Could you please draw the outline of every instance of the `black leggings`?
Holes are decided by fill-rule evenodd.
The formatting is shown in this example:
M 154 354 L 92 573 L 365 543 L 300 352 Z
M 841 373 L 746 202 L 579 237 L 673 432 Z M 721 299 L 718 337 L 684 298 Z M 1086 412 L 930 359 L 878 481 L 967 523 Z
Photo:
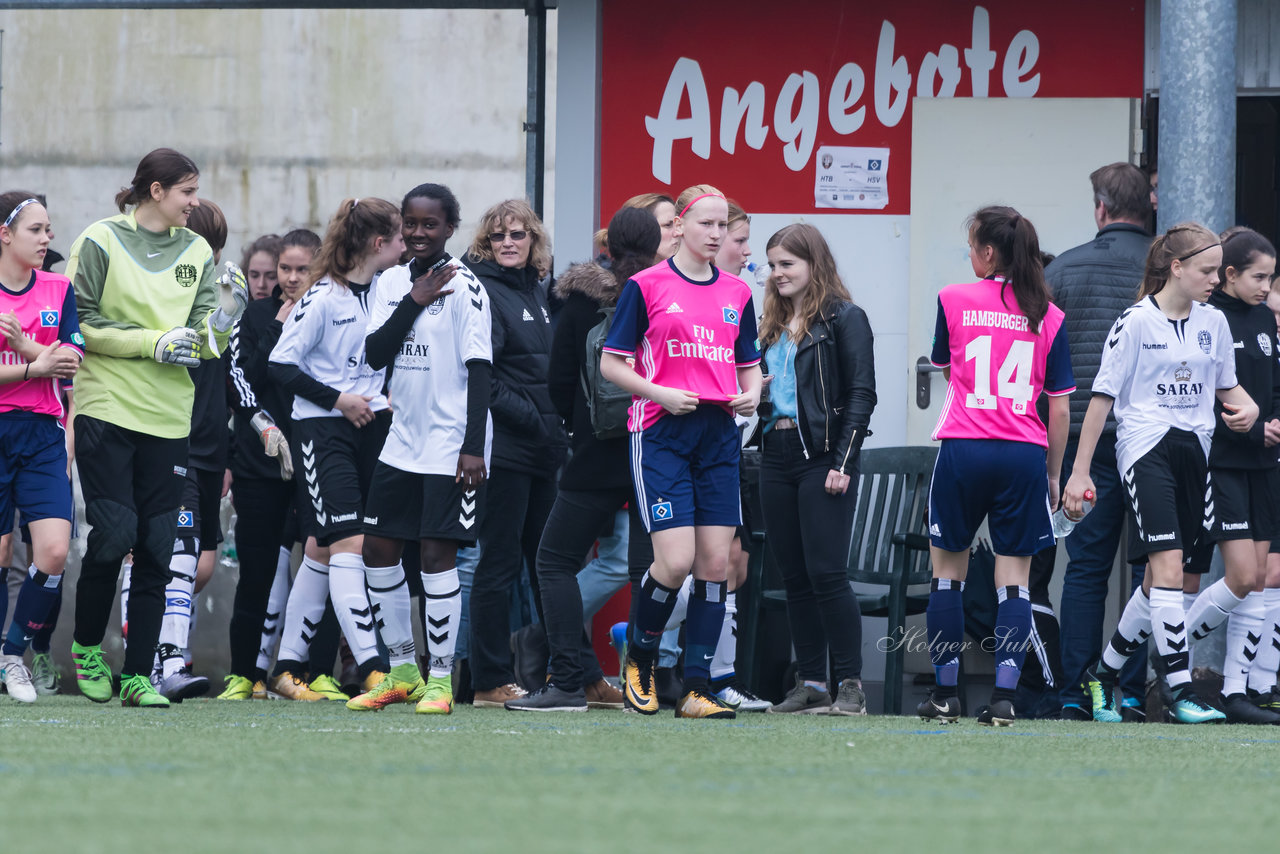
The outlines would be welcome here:
M 275 479 L 244 478 L 234 481 L 232 496 L 237 515 L 235 531 L 239 573 L 230 625 L 231 673 L 248 678 L 254 677 L 271 587 L 277 570 L 280 547 L 293 545 L 284 542 L 286 522 L 292 511 L 296 488 L 292 482 Z
M 800 678 L 817 681 L 827 679 L 826 657 L 829 645 L 832 663 L 831 678 L 836 682 L 861 676 L 861 614 L 847 577 L 846 566 L 856 503 L 858 472 L 851 470 L 851 485 L 844 495 L 832 496 L 825 491 L 825 481 L 834 461 L 830 453 L 806 460 L 797 429 L 773 430 L 765 435 L 761 480 L 761 501 L 769 549 L 782 574 L 787 597 L 787 609 Z
M 77 586 L 74 639 L 84 647 L 101 644 L 109 621 L 122 561 L 132 550 L 133 560 L 129 601 L 128 641 L 122 675 L 150 674 L 164 608 L 164 592 L 168 582 L 179 506 L 186 480 L 184 474 L 188 456 L 188 438 L 170 439 L 139 433 L 83 414 L 75 418 L 76 457 L 86 508 L 86 519 L 91 528 Z
M 545 627 L 550 653 L 551 682 L 565 691 L 575 691 L 602 678 L 602 672 L 584 627 L 584 618 L 581 594 L 576 578 L 593 543 L 609 530 L 618 510 L 630 501 L 629 543 L 637 536 L 647 536 L 636 510 L 631 488 L 594 490 L 560 490 L 547 521 L 537 555 L 537 569 Z M 643 564 L 628 566 L 633 585 L 650 565 L 651 559 L 644 559 Z M 636 557 L 636 550 L 629 548 L 629 557 Z

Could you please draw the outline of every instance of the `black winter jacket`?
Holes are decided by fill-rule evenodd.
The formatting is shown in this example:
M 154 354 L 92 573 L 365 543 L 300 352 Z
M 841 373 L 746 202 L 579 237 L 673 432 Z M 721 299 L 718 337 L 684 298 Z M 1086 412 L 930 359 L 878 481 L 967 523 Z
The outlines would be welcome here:
M 1252 305 L 1227 294 L 1222 290 L 1215 290 L 1210 297 L 1209 304 L 1219 308 L 1226 317 L 1233 337 L 1237 380 L 1259 407 L 1259 416 L 1249 433 L 1231 431 L 1221 419 L 1223 408 L 1220 402 L 1215 403 L 1217 418 L 1209 458 L 1210 467 L 1237 469 L 1271 468 L 1276 466 L 1280 447 L 1266 448 L 1264 441 L 1264 423 L 1280 417 L 1280 346 L 1277 341 L 1275 317 L 1266 304 Z
M 550 363 L 549 390 L 555 409 L 570 427 L 572 454 L 561 476 L 560 488 L 575 490 L 629 488 L 632 482 L 629 463 L 628 436 L 599 440 L 594 435 L 581 378 L 588 332 L 600 322 L 600 307 L 615 304 L 619 291 L 613 275 L 594 262 L 572 266 L 557 279 L 553 293 L 562 303 L 555 331 Z
M 551 402 L 548 381 L 553 332 L 546 296 L 539 286 L 536 268 L 529 266 L 516 270 L 503 267 L 495 261 L 477 259 L 468 255 L 463 261 L 484 285 L 491 301 L 493 367 L 490 406 L 494 427 L 491 466 L 546 477 L 551 477 L 565 460 L 566 442 L 559 415 Z
M 856 473 L 859 452 L 867 431 L 876 400 L 872 331 L 864 311 L 856 305 L 847 302 L 824 308 L 819 318 L 812 324 L 806 337 L 798 343 L 795 359 L 797 390 L 798 425 L 807 456 L 813 458 L 828 452 L 834 452 L 832 468 L 849 475 Z M 761 413 L 762 419 L 770 416 L 766 406 Z
M 1092 392 L 1092 385 L 1100 367 L 1104 342 L 1113 324 L 1121 312 L 1136 302 L 1147 254 L 1152 238 L 1142 227 L 1123 223 L 1111 223 L 1099 231 L 1093 241 L 1070 249 L 1055 258 L 1046 269 L 1045 276 L 1052 293 L 1053 302 L 1064 311 L 1073 371 L 1078 389 L 1070 395 L 1070 439 L 1077 439 Z M 1110 413 L 1103 432 L 1115 433 L 1114 415 Z
M 267 358 L 282 334 L 283 324 L 275 318 L 282 304 L 278 286 L 270 297 L 251 302 L 234 329 L 228 346 L 229 366 L 232 393 L 229 397 L 234 413 L 233 441 L 230 466 L 235 479 L 253 478 L 280 480 L 279 462 L 265 454 L 261 440 L 249 421 L 258 409 L 265 410 L 287 437 L 291 434 L 293 396 L 268 376 Z

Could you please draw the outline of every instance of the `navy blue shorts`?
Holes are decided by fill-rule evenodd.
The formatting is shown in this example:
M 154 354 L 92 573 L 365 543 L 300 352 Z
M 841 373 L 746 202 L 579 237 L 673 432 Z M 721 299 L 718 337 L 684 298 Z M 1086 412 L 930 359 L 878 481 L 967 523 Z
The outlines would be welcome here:
M 56 419 L 51 415 L 20 412 L 0 413 L 0 519 L 12 520 L 15 508 L 20 511 L 23 524 L 47 518 L 72 519 L 71 486 L 67 471 L 66 433 Z
M 679 416 L 667 414 L 644 431 L 631 434 L 631 467 L 641 516 L 649 532 L 689 526 L 737 526 L 742 523 L 739 473 L 740 439 L 733 417 L 718 405 L 702 404 L 691 414 Z
M 1007 556 L 1029 556 L 1054 543 L 1049 506 L 1045 448 L 1029 443 L 1004 440 L 944 439 L 941 444 L 931 483 L 929 501 L 931 543 L 940 549 L 956 552 L 969 550 L 982 520 L 987 517 L 993 552 Z

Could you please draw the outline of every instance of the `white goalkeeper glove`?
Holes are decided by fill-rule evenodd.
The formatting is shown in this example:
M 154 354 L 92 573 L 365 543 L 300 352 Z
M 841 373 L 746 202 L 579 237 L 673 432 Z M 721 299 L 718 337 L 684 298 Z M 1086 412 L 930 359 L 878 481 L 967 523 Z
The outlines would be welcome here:
M 245 276 L 238 266 L 231 262 L 226 262 L 222 273 L 216 280 L 219 290 L 219 307 L 214 313 L 211 321 L 214 329 L 226 333 L 242 315 L 249 300 Z
M 252 417 L 250 422 L 252 427 L 257 431 L 264 445 L 264 450 L 267 455 L 276 458 L 280 467 L 282 480 L 290 480 L 293 476 L 293 465 L 288 442 L 284 434 L 265 411 L 259 410 Z
M 191 328 L 178 327 L 160 334 L 154 341 L 150 355 L 156 362 L 190 368 L 199 366 L 200 361 L 198 356 L 201 345 L 201 335 Z

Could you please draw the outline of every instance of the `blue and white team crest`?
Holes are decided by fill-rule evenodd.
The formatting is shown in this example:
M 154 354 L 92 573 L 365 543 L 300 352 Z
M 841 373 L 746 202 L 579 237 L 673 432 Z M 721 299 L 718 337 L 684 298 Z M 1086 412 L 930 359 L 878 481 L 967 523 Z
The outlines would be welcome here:
M 194 513 L 190 510 L 183 509 L 178 512 L 177 526 L 180 528 L 194 528 Z
M 724 322 L 731 325 L 738 326 L 740 321 L 738 310 L 730 305 L 723 308 L 723 316 Z
M 672 517 L 672 506 L 670 501 L 661 501 L 651 505 L 651 512 L 652 520 L 656 522 L 660 522 L 668 520 Z
M 1207 330 L 1200 330 L 1197 337 L 1198 344 L 1204 353 L 1209 354 L 1212 348 L 1212 338 L 1211 333 Z
M 57 328 L 59 324 L 59 311 L 52 309 L 45 309 L 40 312 L 40 324 L 42 328 Z

